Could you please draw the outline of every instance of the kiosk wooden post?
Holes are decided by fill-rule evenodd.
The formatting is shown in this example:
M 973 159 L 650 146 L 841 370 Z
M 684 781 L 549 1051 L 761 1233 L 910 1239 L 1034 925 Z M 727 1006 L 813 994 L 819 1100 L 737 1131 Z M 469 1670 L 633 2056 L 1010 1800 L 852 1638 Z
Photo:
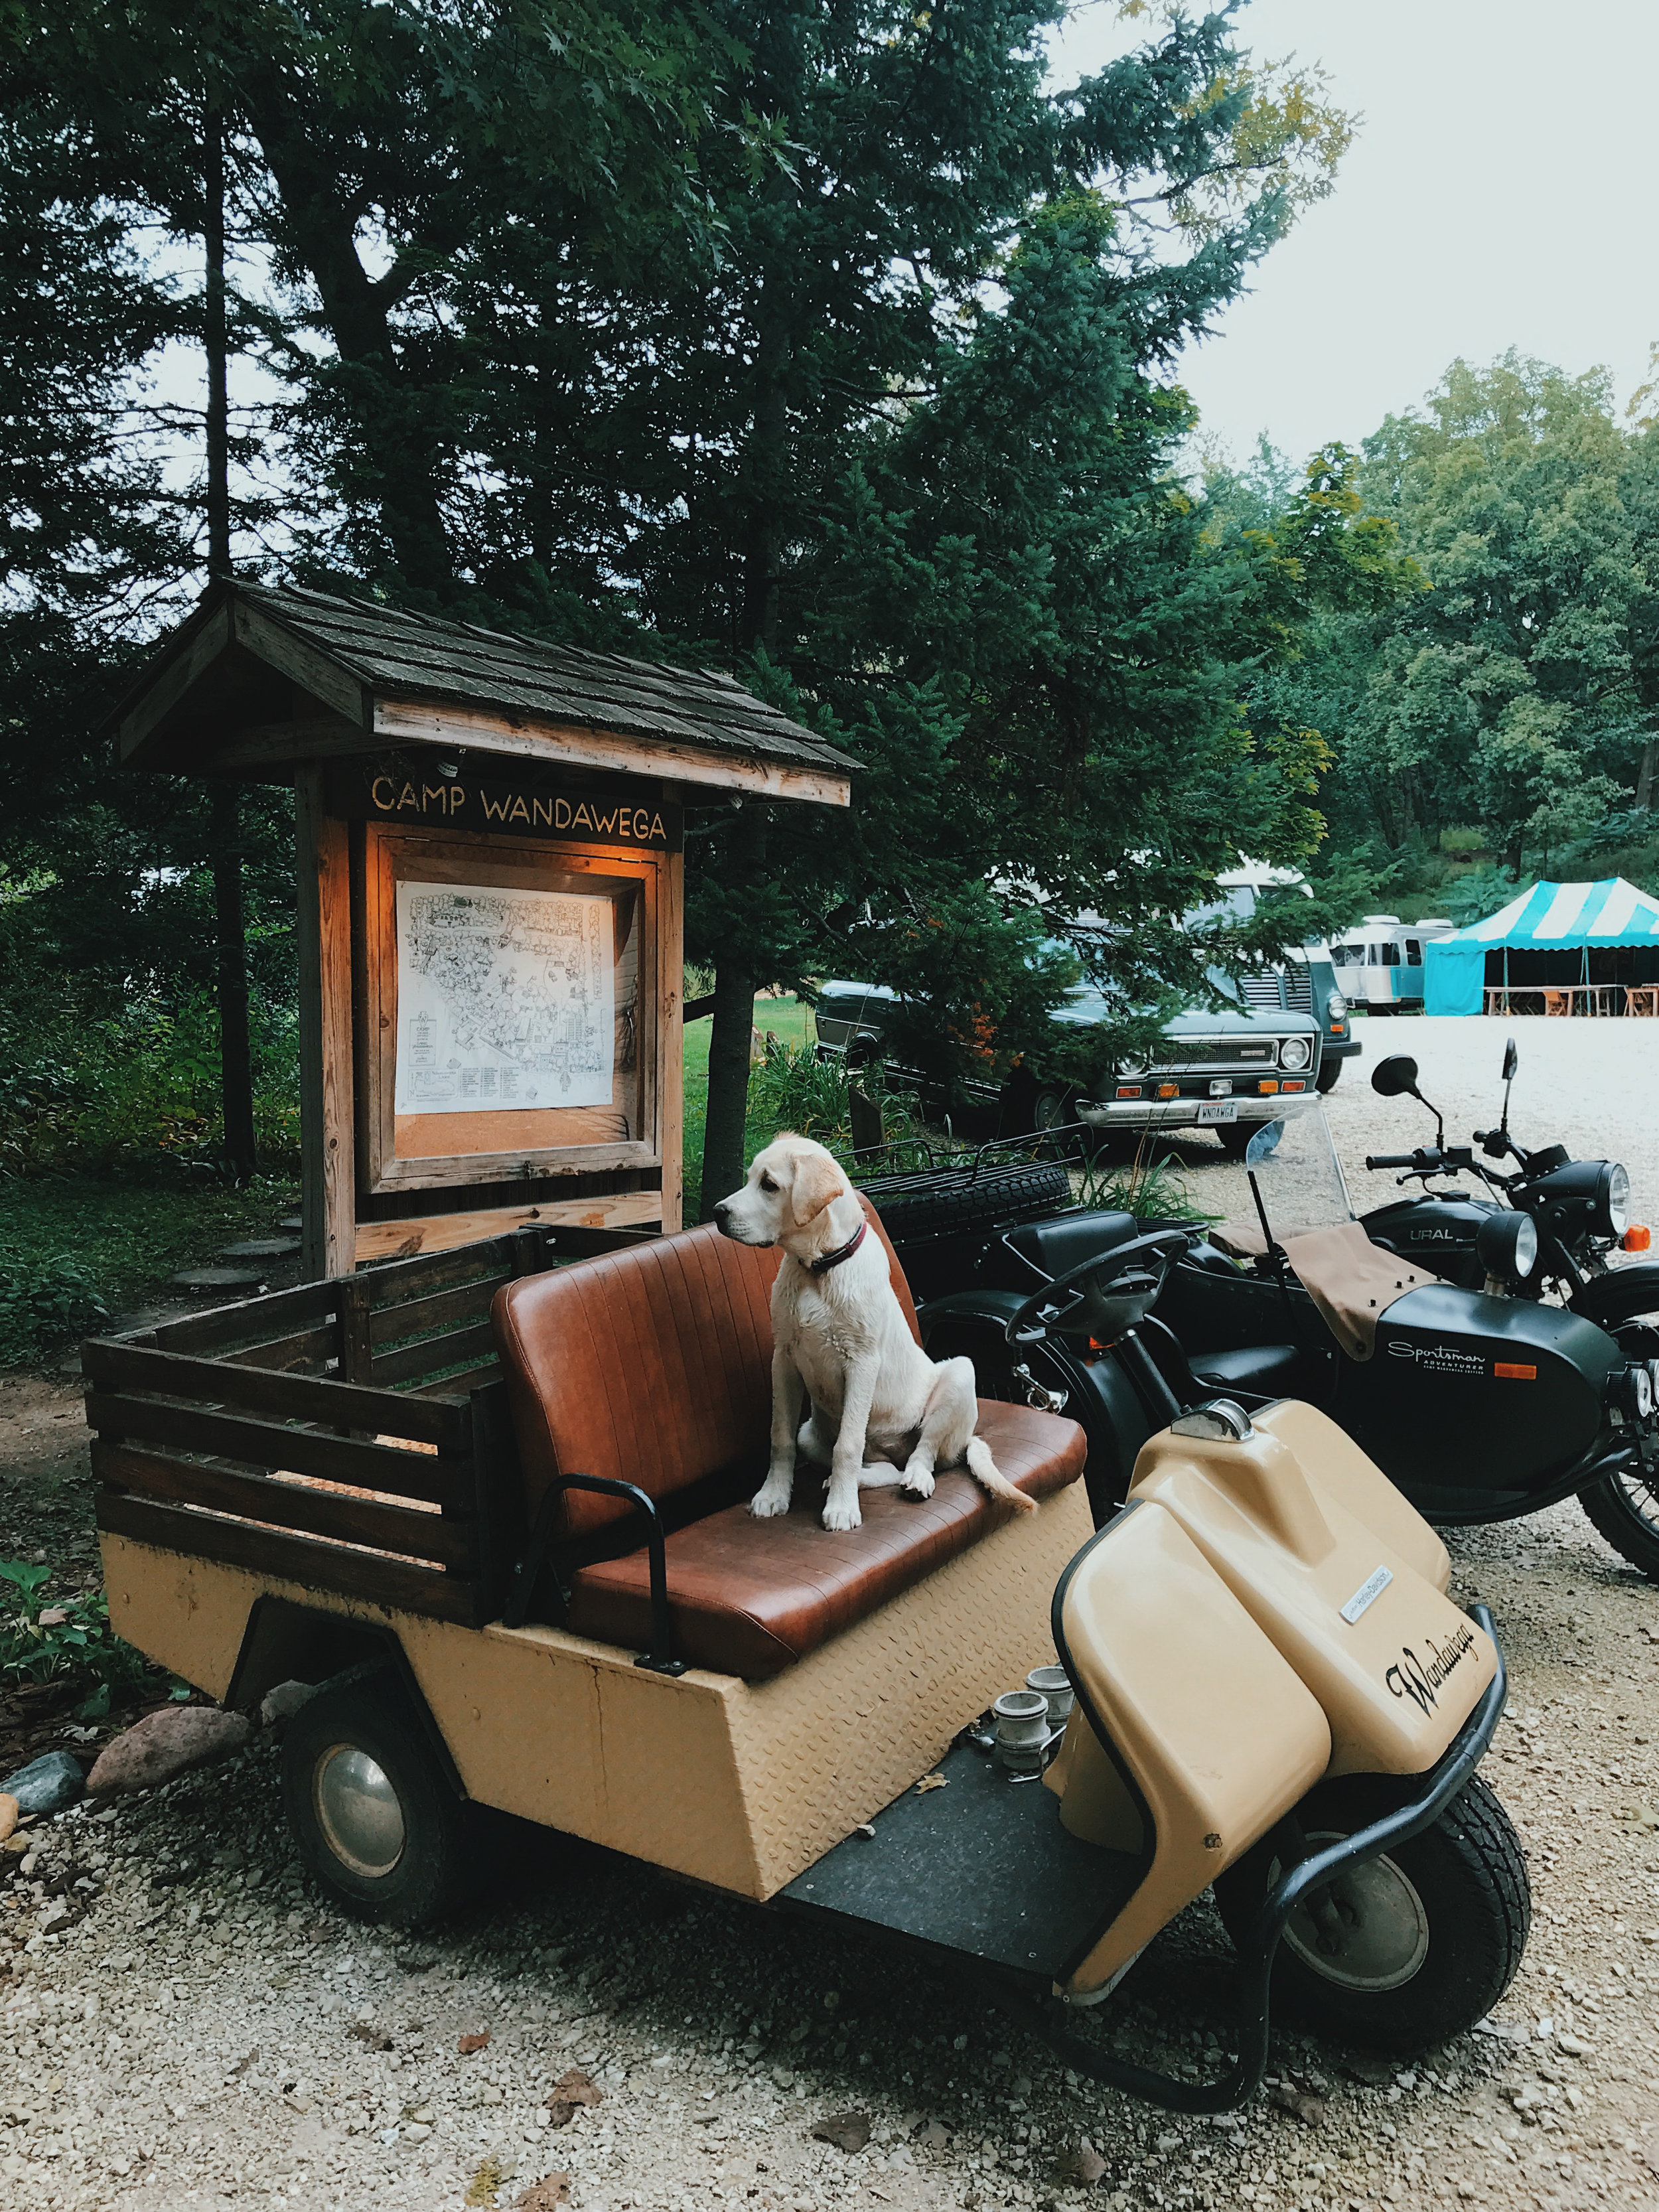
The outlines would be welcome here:
M 684 807 L 722 798 L 846 804 L 852 762 L 721 675 L 556 647 L 324 594 L 218 584 L 149 665 L 112 716 L 124 763 L 152 769 L 292 783 L 295 788 L 305 1262 L 312 1277 L 348 1274 L 363 1262 L 437 1251 L 537 1222 L 609 1227 L 681 1225 L 683 823 Z

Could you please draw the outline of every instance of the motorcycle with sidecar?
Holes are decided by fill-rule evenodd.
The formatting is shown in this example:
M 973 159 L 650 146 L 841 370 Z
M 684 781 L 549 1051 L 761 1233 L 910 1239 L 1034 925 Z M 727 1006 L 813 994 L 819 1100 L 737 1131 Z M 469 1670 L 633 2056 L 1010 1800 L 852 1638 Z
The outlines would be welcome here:
M 1076 1294 L 1094 1255 L 1129 1243 L 1141 1227 L 1127 1213 L 1079 1212 L 1012 1228 L 983 1246 L 973 1286 L 930 1301 L 923 1312 L 929 1350 L 939 1358 L 963 1352 L 975 1358 L 981 1390 L 1065 1408 L 1091 1432 L 1091 1476 L 1097 1517 L 1124 1495 L 1133 1468 L 1119 1443 L 1130 1399 L 1150 1418 L 1200 1390 L 1224 1391 L 1251 1408 L 1288 1396 L 1320 1406 L 1432 1522 L 1447 1525 L 1508 1520 L 1609 1484 L 1659 1481 L 1659 1364 L 1586 1316 L 1517 1295 L 1533 1262 L 1530 1215 L 1495 1206 L 1482 1230 L 1483 1291 L 1447 1283 L 1372 1241 L 1353 1217 L 1322 1106 L 1313 1100 L 1259 1133 L 1251 1169 L 1264 1213 L 1257 1223 L 1188 1230 L 1136 1344 L 1110 1358 Z M 1636 1534 L 1597 1521 L 1632 1564 L 1650 1572 L 1650 1554 Z
M 1474 1131 L 1473 1146 L 1448 1146 L 1443 1116 L 1419 1090 L 1418 1064 L 1407 1055 L 1390 1055 L 1373 1070 L 1371 1086 L 1381 1097 L 1412 1097 L 1436 1116 L 1436 1141 L 1407 1154 L 1367 1157 L 1367 1170 L 1401 1170 L 1400 1182 L 1418 1182 L 1416 1194 L 1363 1213 L 1360 1222 L 1370 1241 L 1468 1290 L 1483 1289 L 1487 1273 L 1481 1239 L 1509 1234 L 1508 1213 L 1530 1220 L 1537 1246 L 1533 1265 L 1512 1286 L 1516 1297 L 1555 1302 L 1610 1334 L 1633 1364 L 1659 1358 L 1659 1264 L 1631 1256 L 1650 1249 L 1650 1231 L 1629 1218 L 1629 1174 L 1617 1160 L 1575 1160 L 1559 1143 L 1527 1149 L 1509 1131 L 1510 1090 L 1520 1063 L 1513 1038 L 1506 1045 L 1501 1069 L 1505 1097 L 1498 1128 Z M 1608 1541 L 1652 1579 L 1659 1580 L 1659 1483 L 1651 1451 L 1644 1456 L 1639 1430 L 1614 1463 L 1579 1493 L 1585 1512 Z M 1475 1178 L 1482 1188 L 1436 1188 L 1466 1175 Z M 1496 1164 L 1506 1159 L 1515 1164 L 1509 1174 Z
M 1251 2094 L 1267 2064 L 1270 1997 L 1347 2043 L 1412 2053 L 1451 2039 L 1492 2009 L 1519 1966 L 1529 1915 L 1525 1866 L 1507 1816 L 1477 1771 L 1504 1705 L 1504 1670 L 1488 1611 L 1453 1603 L 1444 1547 L 1370 1460 L 1316 1408 L 1283 1402 L 1251 1413 L 1217 1393 L 1122 1435 L 1134 1464 L 1123 1504 L 1097 1529 L 1081 1479 L 1087 1440 L 1076 1422 L 1028 1403 L 982 1402 L 980 1424 L 1004 1472 L 1041 1503 L 1018 1515 L 950 1469 L 927 1501 L 866 1491 L 860 1528 L 830 1533 L 804 1476 L 788 1515 L 760 1522 L 746 1508 L 768 1459 L 771 1286 L 780 1255 L 700 1228 L 554 1263 L 547 1238 L 520 1239 L 491 1310 L 508 1420 L 486 1400 L 284 1376 L 130 1340 L 87 1346 L 111 1622 L 131 1643 L 227 1704 L 249 1709 L 280 1679 L 315 1682 L 283 1741 L 283 1796 L 298 1850 L 326 1895 L 365 1919 L 416 1925 L 477 1887 L 477 1808 L 491 1807 L 817 1925 L 898 1944 L 968 1975 L 1089 2077 L 1177 2111 L 1220 2111 Z M 1236 2056 L 1209 2081 L 1158 2070 L 1066 2024 L 1112 1991 L 1165 1925 L 1212 1888 L 1237 1949 Z M 463 1556 L 458 1471 L 470 1465 L 515 1564 L 501 1609 L 465 1612 L 465 1589 L 419 1563 Z M 1096 1261 L 1090 1322 L 1121 1338 L 1143 1326 L 1173 1249 L 1134 1240 Z M 986 1717 L 1056 1654 L 1074 1699 L 1069 1717 L 1012 1747 Z M 210 1400 L 198 1457 L 180 1406 L 192 1389 Z M 231 1448 L 270 1455 L 258 1475 L 226 1473 Z M 297 1504 L 324 1540 L 276 1533 Z M 166 1506 L 133 1493 L 166 1461 Z M 889 1246 L 895 1291 L 915 1326 L 902 1267 Z

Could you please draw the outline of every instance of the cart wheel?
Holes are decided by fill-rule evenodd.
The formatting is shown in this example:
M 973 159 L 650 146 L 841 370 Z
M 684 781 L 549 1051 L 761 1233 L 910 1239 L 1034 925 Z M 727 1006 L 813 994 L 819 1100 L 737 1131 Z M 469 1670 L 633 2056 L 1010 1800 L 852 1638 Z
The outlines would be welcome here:
M 1333 2039 L 1410 2056 L 1448 2041 L 1485 2017 L 1500 2000 L 1519 1966 L 1530 1922 L 1530 1894 L 1523 1854 L 1505 1809 L 1477 1775 L 1428 1831 L 1347 1874 L 1291 1917 L 1278 1949 L 1272 1981 L 1274 2007 Z M 1407 1786 L 1392 1777 L 1354 1776 L 1321 1784 L 1297 1810 L 1310 1845 L 1337 1841 L 1388 1813 L 1401 1802 Z M 1264 1840 L 1215 1882 L 1216 1902 L 1230 1936 L 1241 1947 L 1279 1869 L 1279 1856 Z
M 1216 1125 L 1213 1132 L 1223 1149 L 1232 1158 L 1242 1158 L 1251 1139 L 1256 1134 L 1262 1125 L 1259 1122 L 1243 1123 L 1236 1122 Z
M 355 1670 L 323 1686 L 290 1720 L 283 1747 L 283 1782 L 287 1817 L 304 1863 L 333 1900 L 360 1918 L 412 1927 L 438 1917 L 459 1899 L 464 1868 L 464 1805 L 441 1771 L 406 1695 L 386 1669 Z

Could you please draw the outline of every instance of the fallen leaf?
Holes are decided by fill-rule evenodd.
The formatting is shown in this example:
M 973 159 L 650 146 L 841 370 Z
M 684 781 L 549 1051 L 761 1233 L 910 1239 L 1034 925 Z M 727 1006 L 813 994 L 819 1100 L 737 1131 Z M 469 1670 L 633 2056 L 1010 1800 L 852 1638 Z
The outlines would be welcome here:
M 392 2036 L 366 2022 L 354 2021 L 349 2026 L 348 2033 L 376 2051 L 389 2051 L 394 2046 Z
M 561 2076 L 544 2101 L 550 2114 L 550 2124 L 559 2128 L 568 2124 L 578 2106 L 596 2106 L 603 2101 L 603 2093 L 580 2069 L 571 2069 Z
M 1281 2083 L 1271 2091 L 1269 2101 L 1275 2106 L 1289 2112 L 1309 2126 L 1322 2125 L 1327 2115 L 1327 2106 L 1323 2099 L 1296 2088 L 1291 2083 Z
M 1107 2163 L 1086 2137 L 1080 2140 L 1074 2150 L 1063 2154 L 1057 2161 L 1057 2170 L 1060 2179 L 1091 2186 L 1102 2179 L 1108 2171 Z
M 874 1839 L 876 1832 L 873 1823 L 863 1823 L 858 1825 L 854 1832 L 866 1839 Z
M 830 2143 L 849 2154 L 855 2154 L 862 2150 L 870 2140 L 872 2127 L 871 2117 L 860 2111 L 850 2110 L 829 2116 L 815 2124 L 811 2130 L 811 2138 Z
M 941 1773 L 935 1772 L 921 1778 L 915 1786 L 916 1794 L 924 1794 L 931 1790 L 948 1786 L 949 1778 Z
M 556 2212 L 568 2201 L 569 2177 L 562 2172 L 546 2175 L 523 2191 L 516 2201 L 515 2212 Z
M 485 2030 L 478 2033 L 464 2034 L 458 2040 L 458 2051 L 460 2055 L 469 2055 L 487 2047 L 491 2039 L 490 2031 Z
M 473 2207 L 492 2206 L 498 2191 L 504 2185 L 507 2177 L 498 2159 L 492 2156 L 484 2159 L 476 2170 L 463 2200 L 466 2205 Z
M 43 1610 L 38 1616 L 37 1626 L 43 1627 L 61 1626 L 70 1619 L 68 1608 L 62 1607 L 51 1607 Z

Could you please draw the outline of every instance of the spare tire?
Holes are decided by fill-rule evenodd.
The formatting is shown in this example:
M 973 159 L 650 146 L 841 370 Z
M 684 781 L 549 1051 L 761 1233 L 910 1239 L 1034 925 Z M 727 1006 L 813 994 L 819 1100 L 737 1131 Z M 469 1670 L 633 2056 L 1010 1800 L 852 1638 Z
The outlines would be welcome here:
M 923 1173 L 874 1178 L 860 1185 L 896 1245 L 927 1237 L 990 1231 L 1005 1224 L 1046 1216 L 1071 1208 L 1074 1203 L 1067 1170 L 1060 1162 L 1037 1161 L 983 1167 L 977 1171 L 943 1169 Z

